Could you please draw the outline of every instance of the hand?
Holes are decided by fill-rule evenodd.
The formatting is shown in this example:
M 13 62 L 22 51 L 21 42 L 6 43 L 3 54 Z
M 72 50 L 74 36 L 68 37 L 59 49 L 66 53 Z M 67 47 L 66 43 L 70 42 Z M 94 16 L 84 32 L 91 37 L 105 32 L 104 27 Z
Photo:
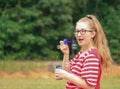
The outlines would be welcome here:
M 68 72 L 64 70 L 60 69 L 56 69 L 55 72 L 55 76 L 57 80 L 64 79 L 66 79 L 66 77 L 68 74 Z
M 67 54 L 68 56 L 69 52 L 69 48 L 67 44 L 66 43 L 65 45 L 63 41 L 60 41 L 60 50 L 61 50 L 63 54 Z

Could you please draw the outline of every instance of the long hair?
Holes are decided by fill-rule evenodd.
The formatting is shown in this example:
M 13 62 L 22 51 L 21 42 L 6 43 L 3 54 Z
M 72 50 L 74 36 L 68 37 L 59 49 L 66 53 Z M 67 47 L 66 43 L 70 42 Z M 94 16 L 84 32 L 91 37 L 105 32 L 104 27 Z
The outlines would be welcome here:
M 102 27 L 100 23 L 94 15 L 87 15 L 87 16 L 79 20 L 77 23 L 82 22 L 87 22 L 90 28 L 96 32 L 96 34 L 94 38 L 93 39 L 94 46 L 96 47 L 100 55 L 101 59 L 101 63 L 103 67 L 108 67 L 112 62 L 112 60 L 110 52 L 108 45 L 108 43 L 105 35 Z

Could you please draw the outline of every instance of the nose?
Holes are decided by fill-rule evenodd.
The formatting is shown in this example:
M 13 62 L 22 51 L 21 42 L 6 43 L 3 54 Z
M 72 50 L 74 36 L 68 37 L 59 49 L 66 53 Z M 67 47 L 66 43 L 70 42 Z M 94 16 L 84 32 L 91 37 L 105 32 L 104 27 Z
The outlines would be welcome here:
M 78 32 L 77 36 L 81 36 L 81 34 L 82 33 Z

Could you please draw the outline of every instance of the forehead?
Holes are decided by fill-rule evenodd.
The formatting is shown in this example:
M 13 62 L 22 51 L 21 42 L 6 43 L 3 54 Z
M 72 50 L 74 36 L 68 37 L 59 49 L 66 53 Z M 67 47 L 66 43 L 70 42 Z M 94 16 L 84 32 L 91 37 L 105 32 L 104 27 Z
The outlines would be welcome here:
M 85 22 L 78 22 L 76 25 L 76 29 L 88 29 L 89 27 L 87 23 Z

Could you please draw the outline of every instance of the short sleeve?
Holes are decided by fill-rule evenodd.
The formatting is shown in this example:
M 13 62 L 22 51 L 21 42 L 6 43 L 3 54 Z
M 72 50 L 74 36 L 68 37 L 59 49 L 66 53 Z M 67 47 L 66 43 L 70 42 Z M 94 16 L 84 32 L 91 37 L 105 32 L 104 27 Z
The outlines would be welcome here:
M 95 87 L 96 86 L 101 74 L 100 69 L 100 61 L 99 57 L 98 57 L 93 54 L 90 55 L 85 58 L 85 60 L 83 64 L 83 68 L 81 70 L 81 78 L 83 78 L 89 86 L 91 86 Z

